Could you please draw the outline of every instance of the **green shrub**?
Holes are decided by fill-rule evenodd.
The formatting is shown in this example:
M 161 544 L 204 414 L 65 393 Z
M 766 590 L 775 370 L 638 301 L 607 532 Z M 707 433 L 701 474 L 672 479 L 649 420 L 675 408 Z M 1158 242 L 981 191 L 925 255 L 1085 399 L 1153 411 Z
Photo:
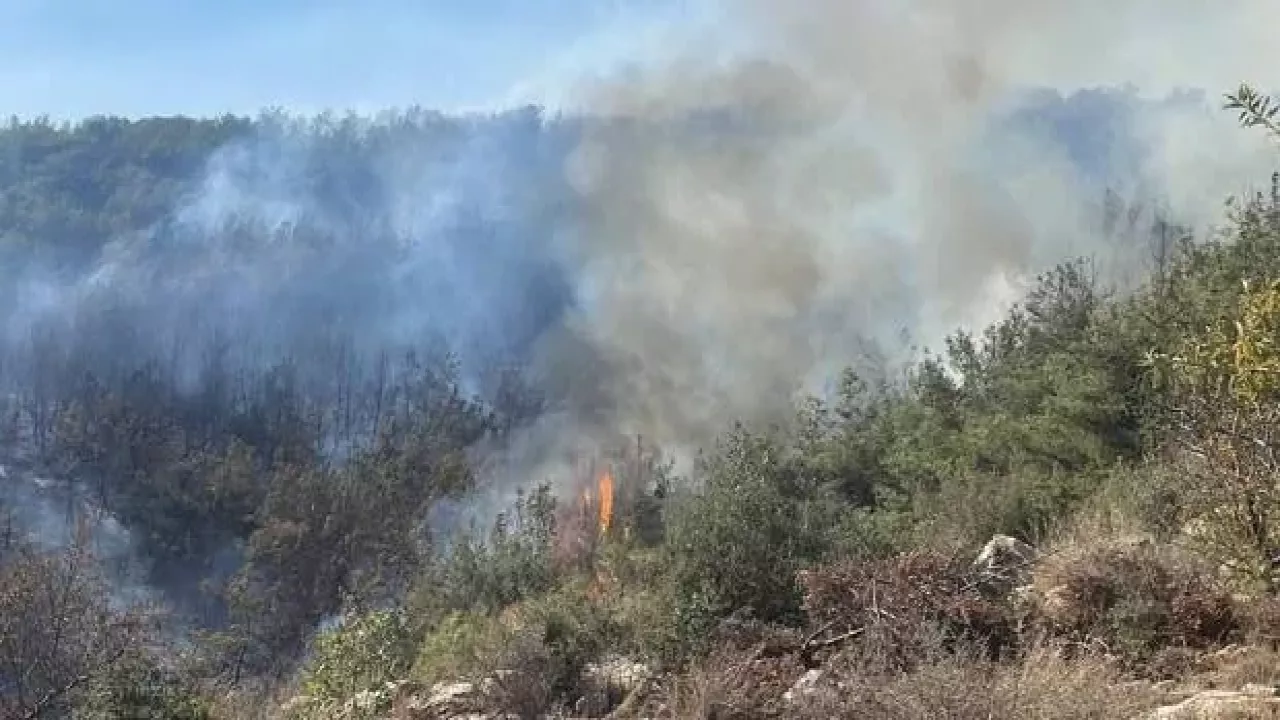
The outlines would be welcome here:
M 88 690 L 76 705 L 75 716 L 78 720 L 114 720 L 119 717 L 133 720 L 208 720 L 212 715 L 210 704 L 187 679 L 163 668 L 152 657 L 140 652 L 129 652 L 115 662 L 105 675 L 91 683 Z
M 425 637 L 417 651 L 417 656 L 410 674 L 416 679 L 427 684 L 470 676 L 488 667 L 510 636 L 510 632 L 499 619 L 493 616 L 474 613 L 455 612 L 446 616 Z
M 689 644 L 708 634 L 710 627 L 691 628 L 683 624 L 677 595 L 670 584 L 659 579 L 649 588 L 635 588 L 624 593 L 611 604 L 609 609 L 613 622 L 617 625 L 620 638 L 617 651 L 662 666 L 676 666 L 686 657 L 694 653 L 696 649 Z
M 992 475 L 972 473 L 943 484 L 937 492 L 917 499 L 915 510 L 917 522 L 915 546 L 970 549 L 979 546 L 998 533 L 1028 539 L 1040 537 L 1073 513 L 1099 484 L 1093 477 L 1080 473 L 1073 474 L 1029 470 L 1013 475 Z
M 414 644 L 403 615 L 396 611 L 376 611 L 351 620 L 337 628 L 321 632 L 315 640 L 312 654 L 303 669 L 300 682 L 303 693 L 314 702 L 327 705 L 341 704 L 363 693 L 384 692 L 388 684 L 400 680 L 412 661 Z
M 425 684 L 460 679 L 483 681 L 493 694 L 492 703 L 510 712 L 525 713 L 531 708 L 544 709 L 550 704 L 570 702 L 576 698 L 583 669 L 607 651 L 621 646 L 624 635 L 608 607 L 592 598 L 584 583 L 570 583 L 553 591 L 508 607 L 500 616 L 475 613 L 451 613 L 424 638 L 411 674 L 414 679 Z
M 475 532 L 459 537 L 448 553 L 429 566 L 418 580 L 411 601 L 415 614 L 432 621 L 454 611 L 492 613 L 523 599 L 549 590 L 556 582 L 551 548 L 555 530 L 555 500 L 546 485 L 527 495 L 521 493 L 512 509 L 497 516 L 486 538 L 478 537 Z
M 513 608 L 511 615 L 520 632 L 527 636 L 538 638 L 549 657 L 547 668 L 549 686 L 556 697 L 566 697 L 575 691 L 581 672 L 589 662 L 599 659 L 607 650 L 617 646 L 620 636 L 619 628 L 606 607 L 589 597 L 586 587 L 580 583 L 571 583 L 553 592 Z
M 704 614 L 723 615 L 748 607 L 760 620 L 798 620 L 800 596 L 794 581 L 796 571 L 828 553 L 833 519 L 832 507 L 809 485 L 797 461 L 774 439 L 754 435 L 740 428 L 723 440 L 718 453 L 702 464 L 700 479 L 703 487 L 674 501 L 667 536 L 680 606 L 697 628 L 703 629 Z

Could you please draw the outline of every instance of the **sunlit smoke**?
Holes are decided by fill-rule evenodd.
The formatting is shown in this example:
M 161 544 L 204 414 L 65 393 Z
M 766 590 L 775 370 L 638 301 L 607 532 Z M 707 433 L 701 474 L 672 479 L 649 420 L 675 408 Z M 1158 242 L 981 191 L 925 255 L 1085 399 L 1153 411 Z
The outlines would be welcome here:
M 1109 282 L 1140 276 L 1151 250 L 1143 226 L 1109 235 L 1102 220 L 1106 188 L 1203 228 L 1219 218 L 1223 196 L 1267 179 L 1273 155 L 1261 134 L 1241 132 L 1215 99 L 1242 80 L 1275 87 L 1280 47 L 1266 36 L 1280 15 L 1274 1 L 1141 0 L 1054 2 L 919 0 L 728 0 L 706 6 L 717 20 L 655 41 L 633 66 L 562 70 L 555 89 L 563 118 L 522 107 L 491 117 L 448 118 L 426 113 L 308 122 L 270 116 L 216 149 L 158 221 L 90 240 L 102 247 L 72 267 L 22 249 L 65 238 L 36 238 L 0 247 L 0 378 L 6 391 L 55 395 L 91 372 L 109 380 L 156 361 L 186 394 L 247 384 L 288 362 L 314 406 L 333 406 L 357 387 L 382 383 L 386 356 L 430 344 L 453 351 L 466 389 L 494 399 L 493 368 L 517 364 L 547 401 L 495 444 L 473 449 L 481 489 L 430 520 L 444 526 L 485 519 L 509 505 L 515 490 L 549 480 L 600 536 L 618 524 L 611 475 L 579 479 L 570 459 L 626 436 L 643 436 L 679 458 L 693 458 L 735 419 L 759 425 L 790 422 L 798 395 L 822 391 L 844 366 L 894 367 L 959 327 L 976 329 L 999 318 L 1037 271 L 1077 256 L 1095 257 Z M 338 462 L 349 445 L 336 438 L 324 448 Z

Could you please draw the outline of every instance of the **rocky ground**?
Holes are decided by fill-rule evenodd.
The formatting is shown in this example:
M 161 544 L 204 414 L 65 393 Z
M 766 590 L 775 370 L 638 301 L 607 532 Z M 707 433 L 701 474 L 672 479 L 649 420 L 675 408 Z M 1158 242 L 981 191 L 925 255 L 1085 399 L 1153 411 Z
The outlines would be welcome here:
M 920 638 L 910 635 L 919 607 L 935 615 L 960 614 L 993 637 L 1000 637 L 1004 627 L 984 613 L 996 607 L 1014 610 L 999 616 L 1000 623 L 1015 618 L 1018 633 L 1031 633 L 1030 626 L 1063 628 L 1081 623 L 1081 591 L 1062 567 L 1068 560 L 1042 557 L 1034 548 L 1008 537 L 995 537 L 951 585 L 932 580 L 940 571 L 924 562 L 905 563 L 905 585 L 836 572 L 800 579 L 808 587 L 808 612 L 815 627 L 806 633 L 754 626 L 747 620 L 727 629 L 724 648 L 702 666 L 667 675 L 632 660 L 616 657 L 586 667 L 573 709 L 554 718 L 701 718 L 716 719 L 852 717 L 891 720 L 1030 718 L 1034 720 L 1161 720 L 1280 718 L 1280 654 L 1261 643 L 1226 642 L 1169 648 L 1151 667 L 1137 668 L 1101 643 L 1090 645 L 1048 640 L 1012 660 L 956 659 L 953 651 L 899 670 L 890 661 L 894 650 L 927 654 Z M 518 712 L 522 675 L 514 670 L 479 679 L 422 687 L 407 683 L 351 700 L 351 717 L 362 717 L 361 706 L 381 705 L 390 709 L 375 714 L 394 720 L 491 720 L 550 716 Z M 1110 550 L 1115 557 L 1144 558 L 1154 550 L 1147 541 L 1135 540 Z M 1199 624 L 1218 616 L 1201 609 Z M 496 703 L 516 711 L 496 711 Z

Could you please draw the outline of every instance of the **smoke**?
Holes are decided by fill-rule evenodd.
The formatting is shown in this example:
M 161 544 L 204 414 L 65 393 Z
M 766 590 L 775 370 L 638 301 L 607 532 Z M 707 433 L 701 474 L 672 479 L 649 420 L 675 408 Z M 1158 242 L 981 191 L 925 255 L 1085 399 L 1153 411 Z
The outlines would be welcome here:
M 721 5 L 714 31 L 695 33 L 688 45 L 670 44 L 624 71 L 573 82 L 566 106 L 591 118 L 567 165 L 569 182 L 582 199 L 574 250 L 582 302 L 565 323 L 595 349 L 611 375 L 605 385 L 614 428 L 679 446 L 703 446 L 728 419 L 784 421 L 796 393 L 818 389 L 837 366 L 855 362 L 870 345 L 901 361 L 907 354 L 900 337 L 933 347 L 956 327 L 977 328 L 997 318 L 1033 273 L 1074 256 L 1103 257 L 1117 275 L 1149 248 L 1116 247 L 1099 232 L 1100 174 L 1138 200 L 1145 195 L 1170 205 L 1178 218 L 1201 226 L 1218 216 L 1224 195 L 1260 179 L 1273 162 L 1263 137 L 1238 130 L 1213 99 L 1243 80 L 1265 83 L 1275 46 L 1259 35 L 1280 12 L 1266 2 L 1047 2 L 907 0 L 739 0 Z M 1073 129 L 1079 137 L 1126 131 L 1082 159 L 1078 139 L 1044 132 L 1034 105 L 1062 104 L 1060 95 L 1096 85 L 1128 91 L 1075 97 L 1081 106 L 1108 104 L 1112 117 Z M 1208 97 L 1173 93 L 1184 82 L 1204 83 Z
M 311 123 L 270 115 L 213 153 L 161 221 L 115 235 L 82 271 L 33 260 L 0 265 L 4 375 L 12 387 L 32 382 L 45 364 L 14 349 L 39 340 L 55 350 L 41 357 L 117 375 L 159 357 L 192 393 L 226 368 L 261 370 L 291 358 L 312 394 L 340 394 L 334 379 L 374 377 L 381 356 L 434 343 L 454 350 L 467 388 L 486 393 L 491 367 L 518 363 L 549 399 L 550 408 L 504 448 L 476 452 L 488 488 L 470 507 L 442 509 L 450 517 L 475 517 L 480 506 L 509 504 L 515 488 L 564 475 L 572 452 L 591 453 L 636 433 L 687 458 L 733 421 L 787 422 L 798 393 L 819 392 L 844 366 L 899 364 L 959 327 L 978 328 L 999 318 L 1036 271 L 1078 256 L 1095 257 L 1117 283 L 1149 259 L 1141 237 L 1113 238 L 1099 230 L 1104 187 L 1164 205 L 1179 219 L 1203 228 L 1220 218 L 1222 198 L 1264 178 L 1273 161 L 1264 137 L 1240 130 L 1217 106 L 1219 93 L 1246 79 L 1267 86 L 1279 49 L 1262 35 L 1280 13 L 1268 0 L 1241 0 L 1228 6 L 1197 0 L 1014 2 L 1010 0 L 738 0 L 705 6 L 698 25 L 648 33 L 633 64 L 562 71 L 556 83 L 526 86 L 534 101 L 557 99 L 559 118 L 525 107 L 490 117 L 444 117 L 418 112 L 372 119 L 323 117 Z
M 573 298 L 549 242 L 566 211 L 556 181 L 566 129 L 547 130 L 535 110 L 477 119 L 448 118 L 420 113 L 386 119 L 308 122 L 267 115 L 250 133 L 215 151 L 179 201 L 157 224 L 112 237 L 83 271 L 26 260 L 5 265 L 3 331 L 9 349 L 28 346 L 34 337 L 50 337 L 60 357 L 106 375 L 125 373 L 158 358 L 187 391 L 198 392 L 213 372 L 261 371 L 286 360 L 296 360 L 301 382 L 314 394 L 327 391 L 345 362 L 349 376 L 367 378 L 383 356 L 445 345 L 460 357 L 466 383 L 476 390 L 488 368 L 527 357 L 531 343 Z M 28 375 L 6 373 L 11 382 L 29 382 Z
M 139 561 L 138 550 L 131 534 L 115 517 L 94 504 L 83 489 L 42 475 L 26 463 L 19 460 L 0 464 L 0 558 L 11 542 L 27 541 L 44 550 L 63 549 L 79 541 L 85 542 L 84 548 L 98 558 L 110 582 L 113 595 L 109 600 L 117 607 L 129 607 L 157 601 L 156 595 L 146 581 L 144 568 Z

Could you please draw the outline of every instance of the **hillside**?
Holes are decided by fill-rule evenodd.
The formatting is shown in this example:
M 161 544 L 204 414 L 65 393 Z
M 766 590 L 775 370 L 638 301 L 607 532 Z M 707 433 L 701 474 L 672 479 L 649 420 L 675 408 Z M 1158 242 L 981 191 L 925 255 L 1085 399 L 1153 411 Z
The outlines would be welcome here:
M 1264 686 L 1280 684 L 1276 638 L 1280 505 L 1275 489 L 1276 332 L 1280 330 L 1280 192 L 1237 200 L 1220 235 L 1201 236 L 1103 191 L 1137 162 L 1113 146 L 1134 110 L 1122 96 L 1083 94 L 1013 114 L 1095 181 L 1097 216 L 1071 227 L 1091 258 L 1055 257 L 1013 307 L 986 329 L 952 331 L 932 353 L 910 354 L 890 342 L 905 324 L 919 342 L 950 301 L 980 301 L 972 287 L 924 290 L 925 268 L 868 241 L 854 248 L 885 264 L 841 274 L 820 266 L 828 239 L 759 207 L 742 213 L 781 224 L 747 237 L 759 259 L 707 236 L 643 181 L 660 168 L 652 156 L 694 148 L 707 162 L 666 165 L 758 196 L 777 128 L 731 128 L 700 117 L 674 128 L 544 116 L 532 107 L 490 117 L 453 118 L 417 111 L 380 117 L 91 119 L 73 126 L 15 122 L 0 130 L 0 375 L 4 388 L 0 485 L 0 718 L 433 718 L 479 712 L 558 717 L 1130 718 L 1186 699 L 1274 708 Z M 973 251 L 978 260 L 1039 262 L 1057 235 L 1027 249 Z M 623 154 L 601 177 L 571 170 L 596 146 Z M 993 216 L 967 230 L 998 229 L 1006 216 L 975 200 Z M 739 227 L 727 209 L 714 230 Z M 1142 283 L 1120 282 L 1140 266 Z

